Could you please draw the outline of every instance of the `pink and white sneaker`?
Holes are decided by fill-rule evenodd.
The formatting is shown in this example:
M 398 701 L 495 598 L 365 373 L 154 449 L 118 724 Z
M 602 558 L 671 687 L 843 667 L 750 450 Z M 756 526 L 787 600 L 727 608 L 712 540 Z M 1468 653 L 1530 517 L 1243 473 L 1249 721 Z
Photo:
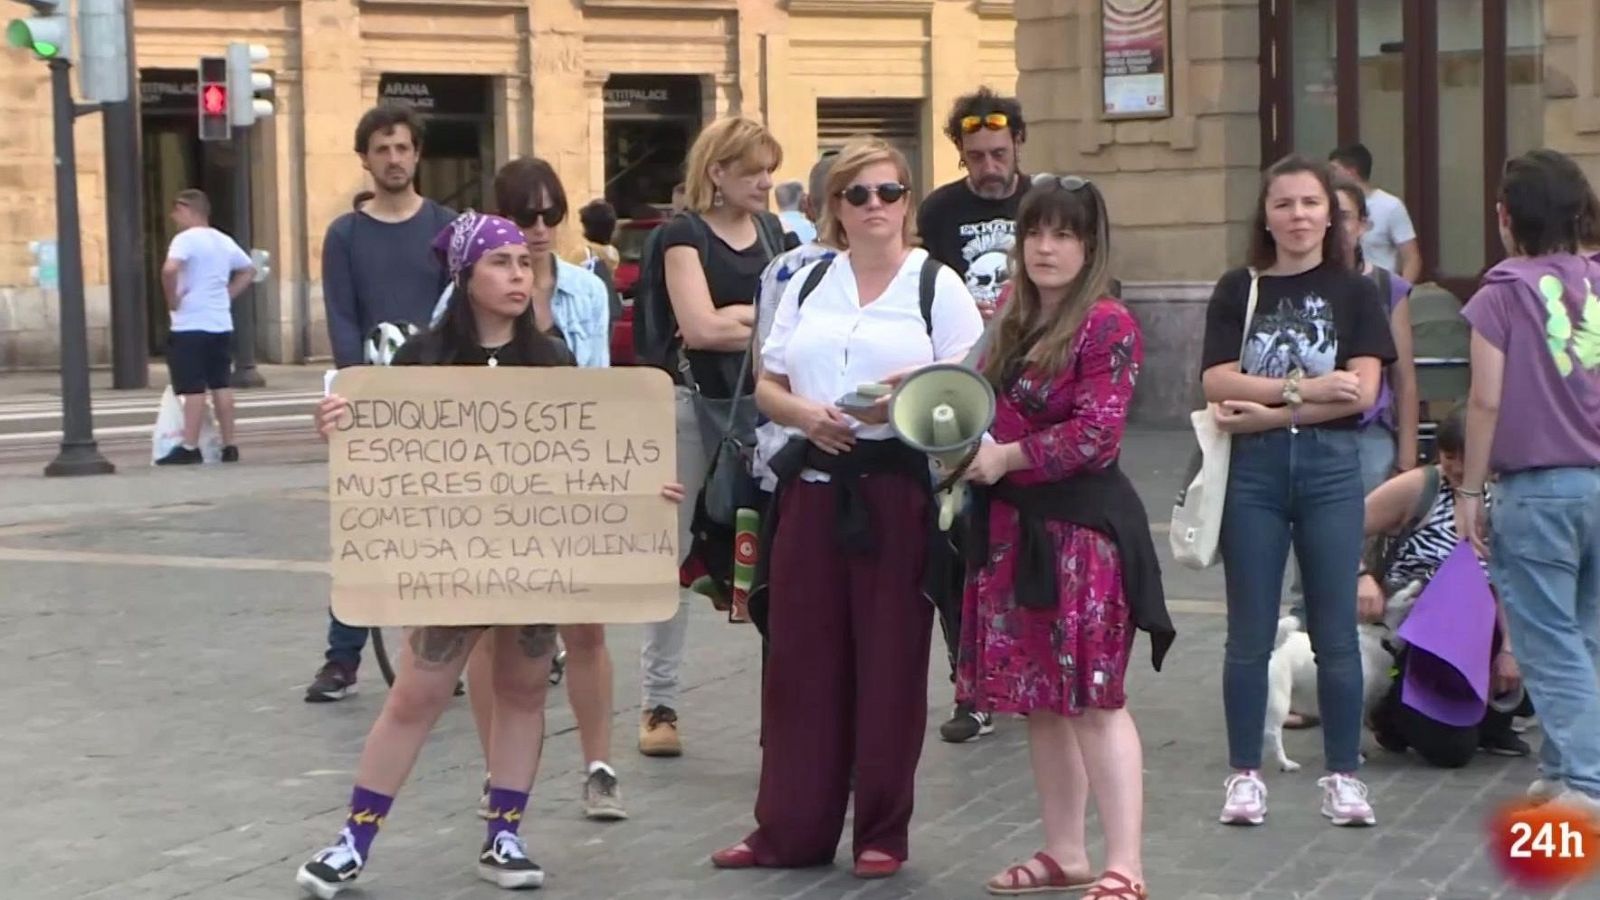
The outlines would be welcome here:
M 1376 824 L 1376 818 L 1368 799 L 1368 787 L 1356 777 L 1338 773 L 1334 773 L 1319 779 L 1318 784 L 1323 790 L 1322 814 L 1337 826 L 1372 826 Z
M 1266 800 L 1267 790 L 1258 773 L 1254 770 L 1237 772 L 1229 777 L 1225 783 L 1225 804 L 1219 820 L 1222 824 L 1255 826 L 1263 823 L 1267 812 Z

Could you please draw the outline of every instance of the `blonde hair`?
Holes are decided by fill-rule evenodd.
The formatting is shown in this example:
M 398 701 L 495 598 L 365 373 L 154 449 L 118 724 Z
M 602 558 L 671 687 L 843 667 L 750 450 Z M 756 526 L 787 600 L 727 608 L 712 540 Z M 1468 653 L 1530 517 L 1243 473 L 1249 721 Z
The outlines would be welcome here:
M 818 226 L 818 240 L 825 245 L 848 250 L 848 238 L 838 216 L 838 205 L 843 202 L 840 196 L 867 167 L 883 163 L 892 163 L 896 169 L 898 181 L 908 189 L 903 202 L 905 209 L 902 238 L 908 246 L 915 242 L 916 200 L 911 187 L 911 175 L 905 155 L 882 139 L 864 136 L 851 139 L 832 161 L 825 183 L 826 199 Z
M 744 117 L 726 117 L 715 121 L 705 127 L 695 139 L 687 158 L 684 209 L 702 214 L 713 207 L 717 189 L 711 177 L 711 168 L 716 165 L 727 167 L 740 163 L 748 172 L 759 168 L 770 172 L 782 164 L 782 147 L 769 131 L 759 123 Z

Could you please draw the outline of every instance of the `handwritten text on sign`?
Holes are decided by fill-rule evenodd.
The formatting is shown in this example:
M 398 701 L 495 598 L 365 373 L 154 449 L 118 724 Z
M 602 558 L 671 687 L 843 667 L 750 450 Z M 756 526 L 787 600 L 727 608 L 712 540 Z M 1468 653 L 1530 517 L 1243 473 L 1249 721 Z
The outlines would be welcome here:
M 660 496 L 660 488 L 675 477 L 674 402 L 670 379 L 650 369 L 583 370 L 563 368 L 363 367 L 341 370 L 332 389 L 350 402 L 349 410 L 329 444 L 333 609 L 340 620 L 360 626 L 649 622 L 669 618 L 677 607 L 677 510 Z

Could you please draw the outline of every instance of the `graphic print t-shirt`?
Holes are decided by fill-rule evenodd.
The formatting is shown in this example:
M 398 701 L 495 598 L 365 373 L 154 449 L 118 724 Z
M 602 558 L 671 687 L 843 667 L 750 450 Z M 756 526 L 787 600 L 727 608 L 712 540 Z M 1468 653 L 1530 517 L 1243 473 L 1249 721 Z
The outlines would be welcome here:
M 1306 378 L 1320 377 L 1345 366 L 1351 358 L 1374 357 L 1387 366 L 1397 356 L 1385 306 L 1373 281 L 1357 273 L 1325 264 L 1294 276 L 1261 276 L 1257 306 L 1241 360 L 1240 349 L 1251 278 L 1248 269 L 1231 270 L 1219 280 L 1208 306 L 1202 368 L 1238 361 L 1242 373 L 1270 378 L 1283 378 L 1298 367 Z M 1322 428 L 1353 428 L 1359 425 L 1359 415 L 1320 424 Z
M 919 208 L 917 226 L 924 246 L 933 258 L 955 270 L 966 282 L 969 292 L 980 303 L 995 303 L 1009 278 L 1008 257 L 1014 242 L 1014 224 L 1027 181 L 1026 176 L 1019 176 L 1017 190 L 1006 199 L 992 200 L 975 195 L 964 179 L 940 187 L 929 195 Z

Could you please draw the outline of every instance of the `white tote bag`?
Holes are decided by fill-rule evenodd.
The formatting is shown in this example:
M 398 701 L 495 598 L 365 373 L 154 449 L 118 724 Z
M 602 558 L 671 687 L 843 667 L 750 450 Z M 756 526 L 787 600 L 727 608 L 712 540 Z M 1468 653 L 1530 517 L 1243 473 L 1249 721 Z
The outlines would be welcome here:
M 182 403 L 169 385 L 162 396 L 152 437 L 152 463 L 160 459 L 182 443 L 184 423 Z M 222 440 L 212 411 L 208 403 L 202 422 L 199 439 L 199 448 L 205 463 L 214 463 L 220 460 L 222 448 Z
M 1231 435 L 1221 430 L 1217 424 L 1215 403 L 1191 413 L 1191 422 L 1199 447 L 1192 460 L 1172 512 L 1169 533 L 1170 551 L 1179 563 L 1194 569 L 1205 569 L 1216 563 L 1230 465 Z M 1252 319 L 1257 305 L 1259 275 L 1252 270 L 1250 287 L 1241 339 L 1240 358 L 1241 365 Z

